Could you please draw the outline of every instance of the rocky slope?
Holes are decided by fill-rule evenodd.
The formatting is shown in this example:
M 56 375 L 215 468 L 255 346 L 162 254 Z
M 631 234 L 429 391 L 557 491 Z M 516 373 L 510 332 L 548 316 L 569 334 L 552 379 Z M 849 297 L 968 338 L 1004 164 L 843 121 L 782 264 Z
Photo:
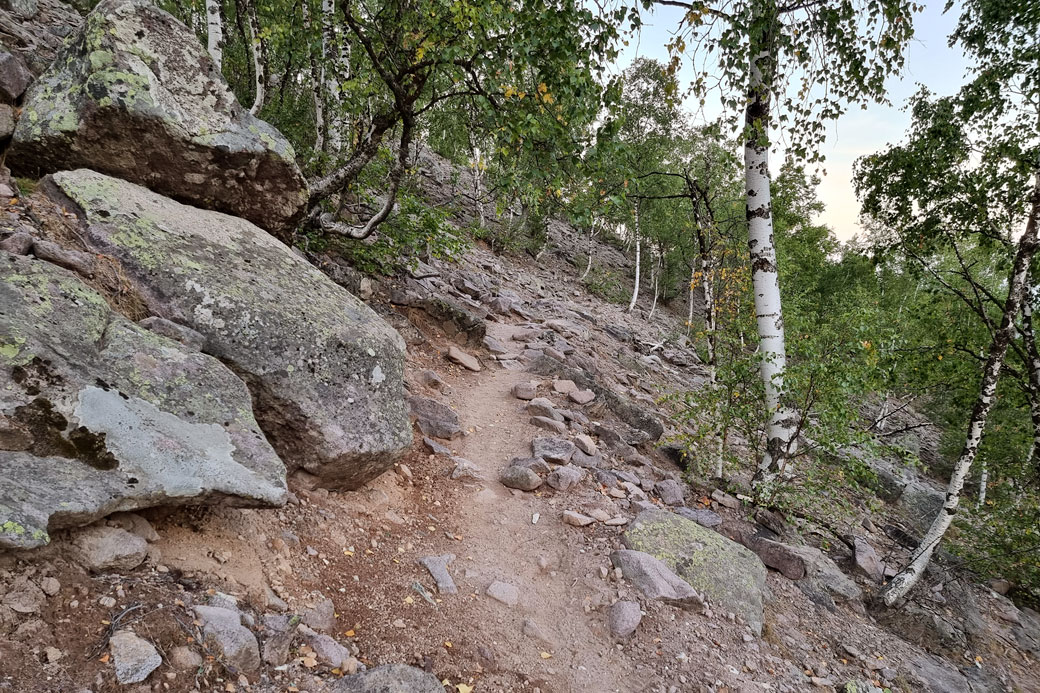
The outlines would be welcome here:
M 492 253 L 478 244 L 457 263 L 431 263 L 411 277 L 364 278 L 331 254 L 302 255 L 267 233 L 289 225 L 305 189 L 278 135 L 242 112 L 184 26 L 139 0 L 104 0 L 51 65 L 27 67 L 16 52 L 0 53 L 0 92 L 15 135 L 6 163 L 44 179 L 0 182 L 0 690 L 21 691 L 683 691 L 1023 691 L 1040 689 L 1040 616 L 941 563 L 903 610 L 873 612 L 869 596 L 906 556 L 916 528 L 934 512 L 935 484 L 891 461 L 868 459 L 880 474 L 881 511 L 849 492 L 858 513 L 836 528 L 749 507 L 742 499 L 684 474 L 668 394 L 698 388 L 705 377 L 679 318 L 665 307 L 651 320 L 590 295 L 576 279 L 588 242 L 560 223 L 550 226 L 550 249 L 536 260 Z M 465 175 L 424 151 L 421 174 L 432 202 L 453 204 L 462 223 L 476 216 Z M 184 124 L 218 124 L 201 139 L 234 139 L 254 167 L 201 153 L 200 131 Z M 19 0 L 18 10 L 3 10 L 2 31 L 17 11 L 37 35 L 59 16 L 48 4 Z M 186 182 L 183 168 L 145 165 L 158 146 L 165 157 L 207 161 L 202 183 Z M 596 262 L 624 276 L 631 262 L 619 248 L 595 243 Z M 195 193 L 211 176 L 235 175 L 231 198 Z M 139 30 L 157 32 L 146 61 L 122 40 Z M 112 64 L 135 74 L 147 94 L 105 78 Z M 288 170 L 277 187 L 263 170 L 274 154 Z M 221 98 L 183 101 L 197 87 Z M 924 436 L 921 456 L 937 454 Z

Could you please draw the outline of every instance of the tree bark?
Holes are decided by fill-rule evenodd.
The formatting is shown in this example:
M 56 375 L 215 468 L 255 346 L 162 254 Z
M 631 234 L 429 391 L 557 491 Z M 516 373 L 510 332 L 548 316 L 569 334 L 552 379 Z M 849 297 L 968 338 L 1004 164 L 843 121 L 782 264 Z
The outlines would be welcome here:
M 248 28 L 249 52 L 252 59 L 255 92 L 254 101 L 250 109 L 250 114 L 257 115 L 263 107 L 266 97 L 267 67 L 264 54 L 265 50 L 262 40 L 256 5 L 256 0 L 243 0 L 247 16 Z
M 637 202 L 635 212 L 635 277 L 633 291 L 627 311 L 630 312 L 634 310 L 638 299 L 640 282 L 641 262 L 641 241 L 639 229 L 640 207 L 640 202 Z
M 593 262 L 594 237 L 595 237 L 597 219 L 593 219 L 590 226 L 588 248 L 588 259 L 586 267 L 579 279 L 580 282 L 585 279 L 590 272 Z
M 745 136 L 746 213 L 749 227 L 749 248 L 759 344 L 760 372 L 765 386 L 765 403 L 769 419 L 766 432 L 766 446 L 754 479 L 756 493 L 766 492 L 785 470 L 787 459 L 795 452 L 798 415 L 784 403 L 784 373 L 786 366 L 785 340 L 776 252 L 773 235 L 769 157 L 770 104 L 775 65 L 771 38 L 767 30 L 757 46 L 753 47 L 746 115 Z
M 651 310 L 648 316 L 648 320 L 652 318 L 656 310 L 659 296 L 659 287 L 660 275 L 663 268 L 662 263 L 663 255 L 659 254 L 655 260 L 652 259 L 651 269 L 652 275 L 651 283 L 654 289 L 654 293 Z
M 324 109 L 324 103 L 321 92 L 322 82 L 318 56 L 311 46 L 310 41 L 313 30 L 313 24 L 309 0 L 302 0 L 302 6 L 304 27 L 308 40 L 308 54 L 310 78 L 315 119 L 315 142 L 313 148 L 315 153 L 323 151 L 324 147 L 326 128 Z
M 321 79 L 327 101 L 327 135 L 325 143 L 329 154 L 339 154 L 343 148 L 343 125 L 344 119 L 340 83 L 345 76 L 343 72 L 343 54 L 341 43 L 335 30 L 335 0 L 322 0 L 322 16 L 321 21 L 322 37 Z
M 207 49 L 213 60 L 218 72 L 222 72 L 223 50 L 224 42 L 222 9 L 220 0 L 206 0 L 207 30 Z
M 989 413 L 993 405 L 1000 373 L 1008 347 L 1016 332 L 1015 319 L 1021 309 L 1029 272 L 1029 266 L 1038 244 L 1038 224 L 1040 220 L 1040 172 L 1035 179 L 1030 204 L 1030 212 L 1025 231 L 1020 239 L 1009 280 L 1009 288 L 1000 325 L 993 335 L 977 398 L 970 417 L 966 441 L 950 480 L 942 508 L 911 557 L 908 565 L 881 590 L 880 597 L 886 606 L 891 606 L 907 594 L 921 578 L 933 553 L 951 524 L 958 507 L 962 488 L 978 450 Z
M 1028 460 L 1039 459 L 1037 455 L 1040 451 L 1040 352 L 1037 347 L 1035 332 L 1032 321 L 1033 308 L 1028 290 L 1023 298 L 1022 307 L 1023 326 L 1022 330 L 1028 362 L 1027 369 L 1029 378 L 1028 395 L 1031 419 L 1033 426 L 1033 441 Z
M 686 334 L 688 338 L 692 328 L 693 317 L 694 311 L 694 298 L 696 279 L 696 271 L 695 266 L 691 266 L 690 277 L 688 291 L 688 300 L 686 326 Z

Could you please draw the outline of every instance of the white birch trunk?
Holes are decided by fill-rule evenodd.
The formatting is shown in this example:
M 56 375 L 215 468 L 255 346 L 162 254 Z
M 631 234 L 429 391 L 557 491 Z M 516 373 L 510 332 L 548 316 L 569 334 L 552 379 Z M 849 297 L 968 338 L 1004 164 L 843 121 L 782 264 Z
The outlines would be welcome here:
M 798 425 L 797 414 L 784 405 L 784 373 L 786 365 L 785 336 L 772 220 L 768 138 L 771 67 L 772 56 L 766 51 L 761 51 L 752 59 L 746 122 L 745 146 L 746 206 L 749 229 L 749 249 L 759 345 L 760 371 L 765 387 L 765 402 L 769 419 L 766 432 L 766 446 L 754 482 L 757 489 L 767 488 L 785 471 L 786 461 L 795 451 L 795 437 Z
M 255 116 L 260 112 L 266 99 L 266 67 L 262 58 L 262 52 L 260 46 L 260 29 L 255 0 L 243 0 L 247 11 L 247 21 L 249 44 L 249 50 L 252 60 L 254 71 L 255 94 L 254 101 L 250 109 L 250 113 Z
M 988 479 L 988 466 L 984 460 L 981 467 L 980 482 L 976 505 L 976 510 L 979 510 L 983 508 L 986 498 Z
M 694 308 L 694 294 L 696 279 L 696 271 L 694 267 L 691 267 L 688 295 L 688 300 L 686 326 L 686 336 L 689 337 L 692 327 Z
M 593 261 L 594 240 L 596 229 L 597 220 L 593 219 L 589 231 L 588 254 L 588 259 L 586 267 L 579 280 L 581 281 L 585 279 L 589 273 L 591 269 Z
M 308 48 L 312 97 L 315 116 L 315 135 L 314 152 L 321 152 L 324 148 L 326 125 L 324 111 L 324 104 L 321 94 L 321 88 L 322 82 L 318 58 L 313 50 Z M 308 44 L 313 30 L 313 25 L 309 0 L 303 0 L 302 7 L 304 27 L 308 38 Z
M 635 213 L 635 278 L 633 291 L 629 305 L 627 309 L 629 313 L 634 310 L 638 299 L 640 283 L 641 261 L 641 240 L 639 230 L 639 205 L 637 202 Z
M 1032 292 L 1028 290 L 1024 297 L 1022 306 L 1023 324 L 1022 331 L 1028 358 L 1029 390 L 1028 395 L 1031 419 L 1033 426 L 1033 443 L 1028 454 L 1026 466 L 1035 458 L 1040 448 L 1040 351 L 1037 347 L 1035 331 L 1033 325 Z
M 1029 266 L 1037 247 L 1037 230 L 1040 214 L 1040 174 L 1037 174 L 1031 197 L 1030 214 L 1025 231 L 1019 243 L 1009 282 L 1009 291 L 1005 304 L 1001 323 L 994 334 L 985 366 L 978 396 L 970 417 L 966 442 L 950 479 L 943 506 L 904 569 L 893 578 L 882 590 L 880 596 L 885 606 L 891 606 L 906 595 L 921 578 L 936 548 L 951 524 L 957 510 L 963 485 L 976 456 L 989 413 L 993 405 L 1000 372 L 1008 346 L 1015 334 L 1015 319 L 1021 307 L 1028 276 Z
M 206 0 L 207 32 L 207 49 L 213 60 L 218 72 L 222 71 L 223 48 L 224 44 L 223 29 L 223 23 L 220 0 Z
M 661 256 L 658 256 L 656 262 L 651 264 L 651 270 L 652 274 L 651 283 L 654 289 L 654 293 L 651 310 L 648 316 L 648 320 L 652 318 L 656 310 L 659 296 L 659 286 L 660 274 L 662 269 L 661 264 Z
M 322 80 L 327 101 L 327 148 L 330 153 L 338 155 L 343 149 L 344 118 L 340 85 L 341 79 L 345 76 L 344 61 L 349 59 L 349 54 L 346 54 L 337 35 L 335 16 L 336 9 L 335 0 L 322 0 Z

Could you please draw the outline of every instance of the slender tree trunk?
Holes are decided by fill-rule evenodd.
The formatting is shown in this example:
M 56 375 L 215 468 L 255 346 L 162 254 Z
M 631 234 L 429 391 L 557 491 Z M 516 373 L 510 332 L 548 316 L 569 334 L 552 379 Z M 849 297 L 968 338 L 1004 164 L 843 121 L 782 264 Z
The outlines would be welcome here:
M 629 305 L 627 309 L 629 313 L 634 310 L 638 299 L 640 283 L 641 261 L 641 240 L 639 228 L 640 214 L 640 203 L 637 201 L 635 212 L 635 278 L 633 291 Z
M 588 246 L 588 261 L 586 267 L 579 280 L 582 281 L 587 277 L 591 269 L 593 261 L 594 237 L 595 237 L 597 220 L 594 218 L 590 226 Z
M 335 30 L 335 0 L 322 0 L 322 16 L 321 20 L 322 38 L 321 77 L 327 101 L 327 137 L 326 142 L 327 150 L 332 154 L 338 154 L 343 148 L 343 117 L 341 103 L 339 71 L 342 65 L 341 53 Z
M 315 118 L 315 135 L 314 152 L 321 152 L 324 148 L 326 125 L 324 111 L 324 103 L 321 92 L 322 82 L 318 56 L 310 43 L 310 39 L 313 35 L 313 25 L 309 0 L 303 0 L 302 4 L 304 28 L 308 41 L 308 52 L 310 80 Z
M 1027 365 L 1029 380 L 1028 396 L 1030 409 L 1031 420 L 1033 424 L 1033 443 L 1029 453 L 1029 460 L 1038 459 L 1037 454 L 1040 450 L 1040 352 L 1037 347 L 1035 331 L 1032 320 L 1032 311 L 1031 292 L 1027 291 L 1022 303 L 1022 311 L 1023 321 L 1022 332 L 1029 363 Z
M 694 309 L 694 299 L 696 279 L 696 270 L 694 266 L 691 266 L 690 279 L 689 283 L 686 328 L 686 334 L 688 338 L 692 328 Z
M 651 268 L 652 276 L 651 283 L 654 289 L 654 293 L 651 310 L 649 314 L 648 319 L 652 318 L 655 312 L 659 297 L 659 286 L 660 276 L 662 269 L 662 255 L 658 255 L 656 262 L 651 264 Z
M 222 72 L 223 50 L 224 42 L 222 9 L 220 0 L 206 0 L 207 30 L 207 49 L 213 60 L 218 72 Z
M 1020 240 L 1009 280 L 1009 289 L 1000 325 L 993 335 L 978 395 L 970 417 L 966 442 L 949 482 L 944 504 L 905 568 L 892 579 L 881 591 L 880 596 L 885 606 L 891 606 L 907 594 L 920 579 L 933 553 L 949 527 L 957 510 L 963 485 L 976 456 L 989 413 L 993 405 L 999 376 L 1008 347 L 1016 332 L 1015 319 L 1021 308 L 1029 272 L 1029 266 L 1038 244 L 1038 224 L 1040 220 L 1040 172 L 1034 182 L 1030 206 L 1030 214 L 1025 231 Z
M 760 370 L 765 389 L 765 402 L 769 419 L 766 432 L 766 447 L 754 479 L 756 491 L 767 490 L 785 470 L 786 461 L 795 452 L 798 415 L 784 404 L 784 373 L 786 365 L 785 340 L 776 252 L 773 235 L 769 157 L 770 104 L 775 59 L 772 53 L 772 39 L 764 35 L 752 58 L 745 131 L 746 212 L 749 226 L 749 248 L 759 344 Z
M 988 465 L 984 460 L 981 466 L 981 468 L 979 489 L 976 504 L 976 510 L 979 510 L 983 508 L 986 499 L 988 480 Z
M 249 50 L 252 59 L 255 94 L 254 101 L 250 109 L 250 114 L 257 115 L 263 107 L 266 97 L 267 68 L 264 54 L 266 49 L 262 44 L 261 34 L 256 5 L 256 0 L 243 0 L 247 16 L 248 28 Z

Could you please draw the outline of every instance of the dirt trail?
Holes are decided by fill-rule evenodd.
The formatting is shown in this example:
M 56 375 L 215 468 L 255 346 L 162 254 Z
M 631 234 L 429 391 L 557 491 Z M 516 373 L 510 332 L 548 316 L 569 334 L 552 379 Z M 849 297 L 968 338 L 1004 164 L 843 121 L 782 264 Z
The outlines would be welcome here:
M 465 427 L 474 431 L 460 445 L 460 455 L 478 464 L 485 478 L 484 484 L 472 484 L 465 492 L 469 498 L 459 506 L 459 524 L 465 532 L 466 551 L 474 559 L 462 580 L 485 585 L 496 579 L 516 586 L 520 594 L 519 604 L 511 609 L 490 600 L 493 621 L 484 625 L 505 665 L 519 671 L 533 671 L 555 684 L 553 689 L 606 691 L 634 689 L 621 683 L 626 675 L 609 641 L 604 612 L 585 612 L 609 599 L 608 584 L 599 574 L 599 567 L 608 565 L 606 541 L 594 541 L 601 549 L 578 548 L 586 539 L 583 531 L 561 523 L 560 514 L 571 498 L 557 494 L 545 487 L 534 493 L 512 491 L 497 482 L 499 474 L 515 456 L 529 456 L 532 437 L 546 434 L 529 423 L 521 401 L 510 395 L 514 384 L 533 379 L 530 373 L 495 369 L 474 379 L 450 398 L 462 414 Z M 489 335 L 504 341 L 510 337 L 511 327 L 497 323 L 489 329 Z M 524 621 L 529 621 L 527 633 L 539 630 L 545 639 L 525 633 Z

